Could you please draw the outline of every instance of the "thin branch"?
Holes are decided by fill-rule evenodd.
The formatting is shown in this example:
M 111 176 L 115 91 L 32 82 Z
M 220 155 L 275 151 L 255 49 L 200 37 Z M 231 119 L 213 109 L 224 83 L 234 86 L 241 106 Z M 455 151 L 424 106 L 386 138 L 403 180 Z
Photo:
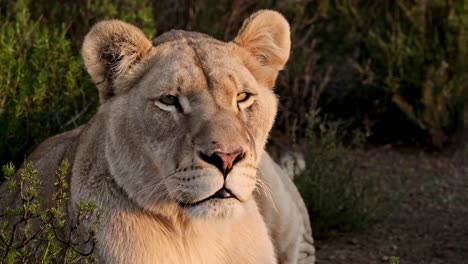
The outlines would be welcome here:
M 68 121 L 61 127 L 67 127 L 67 126 L 73 123 L 76 126 L 75 121 L 84 115 L 87 111 L 91 105 L 91 103 L 88 103 L 82 110 Z
M 27 239 L 24 239 L 22 243 L 22 244 L 19 245 L 15 248 L 18 249 L 25 247 L 30 241 L 31 241 L 36 238 L 38 234 L 42 232 L 42 230 L 37 231 L 34 235 L 33 235 Z

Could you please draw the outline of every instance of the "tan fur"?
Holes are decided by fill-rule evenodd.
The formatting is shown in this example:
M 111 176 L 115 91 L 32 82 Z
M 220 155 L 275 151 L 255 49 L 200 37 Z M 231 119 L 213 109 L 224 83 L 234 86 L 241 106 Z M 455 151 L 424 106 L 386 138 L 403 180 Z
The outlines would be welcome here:
M 82 51 L 85 66 L 99 90 L 101 105 L 97 113 L 85 126 L 47 141 L 34 152 L 31 159 L 38 163 L 41 177 L 50 179 L 52 165 L 56 166 L 61 158 L 68 158 L 71 164 L 69 212 L 72 220 L 77 212 L 74 204 L 83 200 L 95 202 L 102 211 L 97 237 L 97 255 L 102 263 L 278 263 L 269 234 L 280 242 L 274 242 L 280 263 L 292 263 L 298 259 L 303 236 L 311 235 L 307 212 L 301 206 L 302 200 L 289 179 L 276 166 L 263 150 L 277 110 L 277 100 L 272 88 L 277 75 L 288 59 L 290 46 L 288 22 L 278 13 L 273 11 L 260 11 L 247 20 L 233 42 L 225 43 L 199 33 L 179 31 L 171 31 L 150 42 L 138 28 L 117 20 L 100 22 L 86 35 Z M 216 152 L 229 153 L 238 148 L 243 149 L 243 158 L 235 164 L 227 176 L 223 176 L 220 170 L 206 161 L 200 153 L 209 156 Z M 188 206 L 211 196 L 224 186 L 229 189 L 238 199 L 211 199 L 196 205 Z M 253 197 L 254 190 L 262 191 L 266 184 L 271 190 L 279 215 L 273 215 L 271 200 Z M 181 104 L 177 107 L 160 103 L 164 95 L 177 95 Z M 243 92 L 253 94 L 248 103 L 237 103 L 236 95 Z M 298 222 L 293 225 L 285 223 L 292 215 Z M 289 234 L 284 244 L 278 234 Z M 296 204 L 291 207 L 283 206 L 281 201 Z M 259 169 L 263 179 L 257 178 Z M 288 215 L 282 215 L 286 207 Z M 282 227 L 275 231 L 275 225 Z

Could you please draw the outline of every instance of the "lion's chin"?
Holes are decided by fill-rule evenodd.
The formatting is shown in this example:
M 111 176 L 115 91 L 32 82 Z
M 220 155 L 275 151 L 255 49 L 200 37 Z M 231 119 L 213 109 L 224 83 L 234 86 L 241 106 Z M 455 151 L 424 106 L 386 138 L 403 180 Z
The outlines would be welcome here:
M 219 219 L 228 218 L 234 218 L 242 213 L 243 208 L 242 203 L 238 199 L 234 198 L 223 199 L 217 198 L 213 198 L 202 202 L 190 205 L 184 204 L 179 204 L 189 216 L 195 218 L 206 218 L 204 219 L 213 218 L 221 218 Z

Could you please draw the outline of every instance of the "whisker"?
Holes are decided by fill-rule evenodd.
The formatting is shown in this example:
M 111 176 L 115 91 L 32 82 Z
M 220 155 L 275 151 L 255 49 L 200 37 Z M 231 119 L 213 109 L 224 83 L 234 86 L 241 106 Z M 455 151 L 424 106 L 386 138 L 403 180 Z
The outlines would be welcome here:
M 267 184 L 261 179 L 260 174 L 258 178 L 257 176 L 256 186 L 258 187 L 259 194 L 266 198 L 269 202 L 270 201 L 274 209 L 278 214 L 279 212 L 273 199 L 271 190 Z

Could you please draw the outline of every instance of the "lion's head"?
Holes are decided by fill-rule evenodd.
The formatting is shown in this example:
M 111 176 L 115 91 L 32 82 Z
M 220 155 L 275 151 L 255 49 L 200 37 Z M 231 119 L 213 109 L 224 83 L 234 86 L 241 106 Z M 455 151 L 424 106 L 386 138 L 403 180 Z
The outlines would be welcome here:
M 230 42 L 222 42 L 200 33 L 177 31 L 171 31 L 150 42 L 138 28 L 120 21 L 106 21 L 96 24 L 85 38 L 82 51 L 85 66 L 99 90 L 101 104 L 100 111 L 106 114 L 106 132 L 105 153 L 111 174 L 115 181 L 135 203 L 147 210 L 162 213 L 166 210 L 178 210 L 194 217 L 225 217 L 241 211 L 245 203 L 252 199 L 252 193 L 257 184 L 257 165 L 277 110 L 277 100 L 272 90 L 277 75 L 289 57 L 290 43 L 289 24 L 278 12 L 261 10 L 245 21 L 236 38 Z

